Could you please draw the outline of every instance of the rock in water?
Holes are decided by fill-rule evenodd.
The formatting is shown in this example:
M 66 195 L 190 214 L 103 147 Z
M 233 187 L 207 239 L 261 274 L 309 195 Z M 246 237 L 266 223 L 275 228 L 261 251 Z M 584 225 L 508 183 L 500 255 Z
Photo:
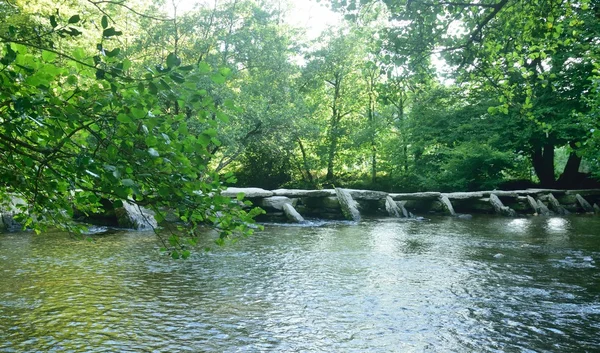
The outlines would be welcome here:
M 600 206 L 597 205 L 599 204 L 594 204 L 593 209 L 594 207 L 594 213 L 596 214 L 600 214 Z
M 584 199 L 580 194 L 576 194 L 576 197 L 577 201 L 581 207 L 582 207 L 585 212 L 592 213 L 594 212 L 594 209 L 587 200 Z
M 551 192 L 549 195 L 548 193 L 548 200 L 553 209 L 553 211 L 560 215 L 568 215 L 569 213 L 559 202 L 554 196 Z
M 155 229 L 158 225 L 154 216 L 155 213 L 143 207 L 137 205 L 129 201 L 123 201 L 123 207 L 115 209 L 115 213 L 119 227 L 141 230 Z
M 517 215 L 516 211 L 504 205 L 500 199 L 494 194 L 490 194 L 490 202 L 496 212 L 496 213 L 511 217 L 516 217 Z
M 528 195 L 526 197 L 530 206 L 533 210 L 535 214 L 540 214 L 542 213 L 539 206 L 537 202 L 532 196 Z
M 401 216 L 401 211 L 395 201 L 388 195 L 386 198 L 385 205 L 387 211 L 389 215 L 393 217 L 400 218 Z
M 406 201 L 397 201 L 396 203 L 398 207 L 401 211 L 404 217 L 407 218 L 411 218 L 411 216 L 410 214 L 404 206 L 405 202 Z
M 537 201 L 539 211 L 538 214 L 545 216 L 549 216 L 553 214 L 547 206 L 540 200 Z
M 439 199 L 443 206 L 451 216 L 456 216 L 456 213 L 454 209 L 452 204 L 449 199 L 446 195 L 441 195 Z
M 358 222 L 361 220 L 360 212 L 357 207 L 357 202 L 355 201 L 347 190 L 339 188 L 335 189 L 338 199 L 342 212 L 346 218 L 346 219 L 351 220 Z
M 293 222 L 300 223 L 305 221 L 303 217 L 295 210 L 291 203 L 286 203 L 284 204 L 283 204 L 282 208 L 286 216 L 289 220 Z

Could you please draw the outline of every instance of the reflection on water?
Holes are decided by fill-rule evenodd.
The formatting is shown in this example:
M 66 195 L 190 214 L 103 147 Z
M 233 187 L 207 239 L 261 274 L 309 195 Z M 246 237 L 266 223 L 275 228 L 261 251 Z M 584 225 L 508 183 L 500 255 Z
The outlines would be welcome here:
M 368 220 L 358 225 L 347 222 L 325 222 L 292 227 L 267 225 L 265 231 L 235 245 L 195 255 L 188 261 L 175 262 L 158 252 L 155 237 L 150 233 L 133 233 L 96 229 L 90 232 L 93 242 L 75 240 L 63 234 L 0 234 L 0 352 L 416 352 L 595 352 L 600 344 L 600 273 L 597 266 L 600 256 L 600 219 L 589 217 L 512 219 L 479 217 L 467 221 L 444 217 L 425 222 L 392 219 Z
M 553 218 L 548 218 L 547 221 L 546 230 L 551 234 L 563 234 L 567 232 L 569 228 L 570 224 L 569 220 L 565 218 L 557 217 L 551 217 Z

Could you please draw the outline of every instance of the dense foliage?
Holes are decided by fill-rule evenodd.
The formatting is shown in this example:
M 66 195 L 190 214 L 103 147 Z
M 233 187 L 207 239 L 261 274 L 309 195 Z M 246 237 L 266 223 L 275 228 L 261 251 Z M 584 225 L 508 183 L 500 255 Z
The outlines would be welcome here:
M 584 186 L 590 174 L 598 177 L 600 89 L 600 4 L 586 0 L 484 0 L 477 2 L 386 0 L 335 0 L 324 2 L 346 15 L 346 21 L 323 32 L 315 41 L 305 40 L 302 29 L 288 25 L 285 2 L 261 0 L 226 0 L 184 11 L 163 11 L 163 3 L 79 0 L 72 2 L 36 1 L 0 2 L 0 159 L 1 195 L 5 204 L 16 196 L 26 200 L 29 207 L 25 224 L 67 224 L 74 209 L 91 213 L 101 207 L 101 200 L 132 200 L 159 213 L 170 209 L 195 232 L 195 227 L 208 222 L 221 230 L 221 240 L 245 233 L 254 213 L 219 195 L 222 184 L 274 188 L 281 186 L 314 187 L 338 185 L 396 190 L 471 190 L 537 183 L 549 187 Z M 170 245 L 182 249 L 182 239 L 173 235 Z M 559 167 L 557 151 L 567 151 L 565 162 Z

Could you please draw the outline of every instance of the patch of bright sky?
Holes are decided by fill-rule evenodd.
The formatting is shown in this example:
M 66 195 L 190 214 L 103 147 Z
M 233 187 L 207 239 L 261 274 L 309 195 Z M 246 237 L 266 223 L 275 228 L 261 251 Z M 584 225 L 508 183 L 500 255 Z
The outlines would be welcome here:
M 288 8 L 286 15 L 286 22 L 294 27 L 305 28 L 307 39 L 312 40 L 316 39 L 328 26 L 334 26 L 342 22 L 342 15 L 334 12 L 329 9 L 321 3 L 318 3 L 314 0 L 274 0 L 273 2 L 281 1 L 284 8 Z M 209 8 L 214 6 L 214 0 L 175 0 L 178 14 L 192 10 L 197 5 L 204 6 Z M 173 13 L 172 1 L 166 0 L 165 8 L 169 13 Z

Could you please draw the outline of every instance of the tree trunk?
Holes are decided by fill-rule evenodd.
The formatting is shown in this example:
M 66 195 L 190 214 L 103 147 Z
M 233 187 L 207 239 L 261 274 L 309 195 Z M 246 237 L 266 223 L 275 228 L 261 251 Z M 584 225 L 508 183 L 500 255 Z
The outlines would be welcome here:
M 536 174 L 540 181 L 541 186 L 547 188 L 555 186 L 554 163 L 554 144 L 547 143 L 542 147 L 536 147 L 533 153 L 532 158 L 532 163 Z
M 575 152 L 571 152 L 568 160 L 563 172 L 558 180 L 558 184 L 562 187 L 567 188 L 571 188 L 576 187 L 579 181 L 580 177 L 579 168 L 581 164 L 582 158 L 578 156 Z
M 376 147 L 375 142 L 372 142 L 372 171 L 371 180 L 373 184 L 375 184 L 377 176 L 377 151 Z
M 328 154 L 328 161 L 327 168 L 326 181 L 333 181 L 334 175 L 334 163 L 335 155 L 337 148 L 337 130 L 337 123 L 336 126 L 332 127 L 332 131 L 330 133 L 330 142 Z
M 314 180 L 310 170 L 307 158 L 306 152 L 304 148 L 303 144 L 300 138 L 297 139 L 301 151 L 303 160 L 304 168 L 306 174 L 311 185 L 314 185 Z
M 334 161 L 337 148 L 338 136 L 338 127 L 341 116 L 338 107 L 338 101 L 340 97 L 341 91 L 341 79 L 340 75 L 336 73 L 334 76 L 333 87 L 334 85 L 334 93 L 332 107 L 332 113 L 330 126 L 329 133 L 329 143 L 328 159 L 327 168 L 326 181 L 330 182 L 333 181 L 334 175 Z

